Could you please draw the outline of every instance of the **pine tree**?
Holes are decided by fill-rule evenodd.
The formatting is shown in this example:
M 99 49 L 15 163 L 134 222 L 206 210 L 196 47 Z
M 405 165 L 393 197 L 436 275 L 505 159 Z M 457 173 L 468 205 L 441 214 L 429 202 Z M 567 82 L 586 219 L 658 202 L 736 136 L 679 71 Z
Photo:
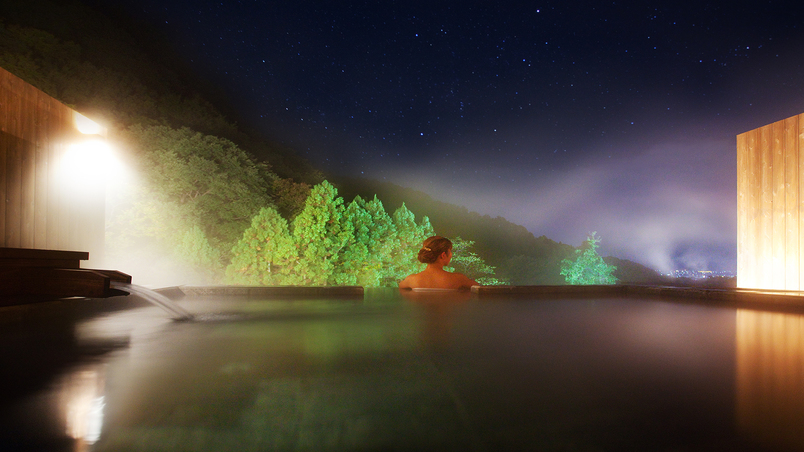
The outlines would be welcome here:
M 293 219 L 292 234 L 298 253 L 299 259 L 292 275 L 291 280 L 293 284 L 314 285 L 322 285 L 335 284 L 333 280 L 335 265 L 338 261 L 340 253 L 348 241 L 351 234 L 351 227 L 344 215 L 343 199 L 337 196 L 337 189 L 324 180 L 322 183 L 314 186 L 305 203 L 305 208 Z
M 272 208 L 262 208 L 252 220 L 251 226 L 245 230 L 242 237 L 232 250 L 233 257 L 230 264 L 227 268 L 225 277 L 228 284 L 260 285 L 272 285 L 287 284 L 287 276 L 293 269 L 293 264 L 297 261 L 296 251 L 289 233 L 287 222 Z
M 396 280 L 383 281 L 387 271 L 393 264 L 394 252 L 398 247 L 398 232 L 392 218 L 385 210 L 382 203 L 375 195 L 373 200 L 367 202 L 365 207 L 371 218 L 371 227 L 369 231 L 369 260 L 361 276 L 360 283 L 365 286 L 380 286 L 384 284 L 395 285 Z
M 425 266 L 416 260 L 418 252 L 424 240 L 435 234 L 427 216 L 423 217 L 420 223 L 416 224 L 414 215 L 404 204 L 393 213 L 393 223 L 397 231 L 397 240 L 394 244 L 394 248 L 391 252 L 391 263 L 384 274 L 384 278 L 394 281 L 398 281 L 410 274 L 420 272 Z
M 460 237 L 456 237 L 452 239 L 453 247 L 453 255 L 450 267 L 445 267 L 446 270 L 461 273 L 483 285 L 504 285 L 508 282 L 495 276 L 495 267 L 490 266 L 485 263 L 484 259 L 477 255 L 472 249 L 475 241 L 465 240 Z
M 567 283 L 573 285 L 588 285 L 597 284 L 608 285 L 617 283 L 617 278 L 613 276 L 616 266 L 607 264 L 597 252 L 598 244 L 601 239 L 596 236 L 596 232 L 592 232 L 587 239 L 585 245 L 575 251 L 576 256 L 576 260 L 565 259 L 562 261 L 560 274 L 564 275 Z
M 366 285 L 359 283 L 371 257 L 369 247 L 371 241 L 370 232 L 372 225 L 372 217 L 365 208 L 365 202 L 358 195 L 346 208 L 344 214 L 345 221 L 352 229 L 347 241 L 340 255 L 332 279 L 336 285 Z

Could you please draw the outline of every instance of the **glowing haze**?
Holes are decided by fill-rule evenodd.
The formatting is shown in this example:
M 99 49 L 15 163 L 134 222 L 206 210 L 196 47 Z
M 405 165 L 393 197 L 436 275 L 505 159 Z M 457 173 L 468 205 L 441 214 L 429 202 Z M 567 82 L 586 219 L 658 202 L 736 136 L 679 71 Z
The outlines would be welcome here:
M 578 246 L 592 230 L 602 237 L 601 252 L 661 269 L 736 270 L 736 134 L 804 111 L 804 5 L 788 2 L 523 2 L 374 2 L 240 2 L 131 0 L 123 13 L 156 29 L 191 68 L 220 90 L 243 122 L 296 149 L 324 171 L 389 180 L 484 214 L 503 216 L 538 235 Z

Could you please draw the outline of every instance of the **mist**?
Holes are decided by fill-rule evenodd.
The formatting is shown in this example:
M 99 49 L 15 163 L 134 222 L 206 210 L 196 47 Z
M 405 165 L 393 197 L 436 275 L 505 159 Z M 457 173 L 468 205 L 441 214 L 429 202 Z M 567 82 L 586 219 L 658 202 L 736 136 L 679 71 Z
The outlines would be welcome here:
M 663 273 L 678 269 L 732 271 L 736 269 L 736 145 L 730 140 L 709 140 L 687 143 L 670 141 L 612 155 L 604 152 L 591 153 L 571 168 L 560 170 L 539 170 L 537 166 L 524 165 L 509 178 L 496 177 L 492 166 L 485 174 L 467 174 L 456 168 L 446 174 L 425 170 L 406 169 L 393 172 L 391 177 L 396 183 L 425 191 L 440 199 L 465 206 L 479 213 L 502 217 L 524 226 L 535 234 L 578 247 L 592 231 L 602 238 L 600 253 L 639 262 Z

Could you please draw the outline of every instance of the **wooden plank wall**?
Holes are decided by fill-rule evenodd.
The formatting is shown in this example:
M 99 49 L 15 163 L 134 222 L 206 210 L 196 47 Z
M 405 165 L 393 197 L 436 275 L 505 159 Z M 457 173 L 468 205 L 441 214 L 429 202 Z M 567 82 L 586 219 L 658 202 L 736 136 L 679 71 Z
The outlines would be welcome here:
M 737 135 L 738 252 L 737 287 L 784 290 L 801 290 L 804 283 L 804 217 L 801 213 L 804 202 L 804 124 L 804 113 Z
M 87 251 L 96 263 L 103 254 L 104 239 L 103 235 L 104 225 L 93 224 L 103 220 L 103 205 L 96 200 L 105 198 L 103 192 L 94 197 L 89 207 L 87 199 L 71 199 L 67 190 L 59 186 L 57 170 L 59 161 L 69 145 L 83 138 L 74 125 L 74 111 L 65 105 L 0 67 L 0 247 Z M 87 211 L 94 210 L 91 215 L 75 215 L 75 210 Z

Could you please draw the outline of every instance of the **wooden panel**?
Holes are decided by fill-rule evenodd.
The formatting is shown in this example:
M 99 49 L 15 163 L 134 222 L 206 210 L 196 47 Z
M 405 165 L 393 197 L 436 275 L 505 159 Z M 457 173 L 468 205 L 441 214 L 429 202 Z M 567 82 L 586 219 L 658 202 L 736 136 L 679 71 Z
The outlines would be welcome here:
M 743 264 L 743 274 L 738 274 L 740 287 L 747 287 L 754 288 L 759 287 L 759 270 L 758 263 L 760 259 L 761 233 L 761 154 L 758 147 L 759 141 L 759 130 L 755 130 L 744 133 L 745 159 L 745 165 L 741 171 L 744 175 L 745 185 L 744 216 L 745 228 L 741 235 L 743 246 L 743 252 L 737 257 Z
M 103 252 L 104 215 L 102 211 L 84 215 L 76 214 L 74 206 L 68 204 L 64 188 L 59 186 L 55 177 L 57 164 L 68 144 L 80 136 L 73 124 L 73 110 L 10 73 L 0 68 L 0 132 L 0 165 L 0 246 L 65 249 L 90 249 Z M 104 193 L 98 193 L 101 199 L 105 199 Z
M 37 113 L 35 99 L 36 94 L 32 86 L 25 86 L 22 91 L 19 127 L 21 135 L 28 138 L 23 139 L 23 149 L 21 159 L 22 166 L 21 175 L 20 200 L 20 220 L 21 224 L 20 237 L 20 246 L 24 248 L 34 248 L 34 242 L 35 178 L 36 172 L 35 145 L 33 140 L 35 136 L 34 119 Z
M 6 228 L 6 210 L 7 188 L 7 171 L 6 167 L 7 151 L 9 144 L 10 136 L 4 132 L 0 131 L 0 246 L 6 246 L 5 234 Z M 0 100 L 0 110 L 3 110 L 4 104 Z M 0 117 L 0 121 L 2 121 L 2 117 Z
M 737 138 L 738 235 L 737 239 L 738 259 L 738 287 L 772 289 L 803 290 L 804 284 L 804 113 L 787 119 L 740 134 Z
M 752 247 L 754 251 L 752 258 L 752 263 L 754 270 L 752 287 L 757 288 L 761 286 L 761 267 L 763 237 L 762 186 L 762 163 L 761 140 L 761 130 L 756 130 L 752 132 L 750 145 L 752 158 L 751 165 L 751 203 L 753 207 L 753 226 L 750 231 L 752 235 Z
M 60 142 L 53 142 L 53 138 L 51 138 L 51 144 L 48 150 L 48 154 L 49 168 L 48 169 L 49 179 L 53 181 L 51 188 L 48 193 L 47 204 L 47 210 L 48 220 L 46 226 L 47 243 L 46 248 L 51 249 L 62 249 L 60 237 L 62 227 L 65 224 L 61 214 L 61 198 L 63 195 L 63 190 L 58 190 L 58 179 L 56 174 L 59 163 L 59 151 L 62 146 Z M 53 108 L 50 114 L 50 134 L 58 136 L 62 135 L 61 129 L 61 121 L 60 117 L 62 110 L 57 108 Z
M 804 114 L 798 115 L 795 140 L 799 164 L 798 171 L 799 188 L 798 209 L 799 216 L 798 220 L 799 242 L 799 263 L 798 270 L 800 286 L 799 290 L 803 289 L 804 283 L 804 215 L 802 212 L 804 212 Z
M 87 260 L 89 257 L 87 252 L 65 251 L 34 249 L 4 248 L 0 248 L 0 260 L 38 259 L 43 260 Z
M 5 246 L 20 247 L 21 211 L 22 161 L 22 141 L 17 134 L 21 107 L 20 94 L 12 91 L 9 95 L 8 115 L 6 124 L 10 135 L 16 138 L 6 150 L 6 217 Z
M 0 70 L 0 246 L 6 246 L 6 210 L 7 188 L 7 173 L 6 168 L 7 150 L 9 146 L 8 140 L 10 136 L 6 131 L 8 124 L 8 119 L 10 112 L 10 99 L 11 93 L 9 87 L 9 75 L 5 70 Z
M 797 139 L 798 117 L 792 117 L 783 121 L 783 137 L 782 142 L 785 158 L 785 193 L 786 197 L 784 210 L 785 214 L 785 260 L 784 264 L 785 274 L 785 282 L 784 287 L 788 290 L 800 290 L 799 275 L 799 222 L 799 179 L 798 175 L 799 167 L 799 161 Z
M 768 267 L 772 265 L 773 257 L 772 251 L 773 247 L 772 239 L 773 227 L 772 215 L 773 211 L 772 197 L 773 191 L 772 179 L 773 161 L 770 143 L 771 127 L 766 126 L 759 129 L 760 177 L 760 227 L 759 258 L 761 263 L 764 263 L 764 267 Z M 758 287 L 765 289 L 772 288 L 772 277 L 771 272 L 763 268 L 759 275 Z
M 35 158 L 37 162 L 35 175 L 34 223 L 33 227 L 34 241 L 32 248 L 47 248 L 47 203 L 49 186 L 49 162 L 48 149 L 51 143 L 49 134 L 50 128 L 50 111 L 51 99 L 42 92 L 37 92 L 36 103 L 38 114 L 35 119 Z
M 751 150 L 753 131 L 737 135 L 737 164 L 738 214 L 737 221 L 738 239 L 737 246 L 738 252 L 737 256 L 738 260 L 737 276 L 739 287 L 753 287 L 753 282 L 752 278 L 754 274 L 752 262 L 754 254 L 754 248 L 751 240 L 754 236 L 749 229 L 757 223 L 751 219 L 755 216 L 752 193 L 751 172 L 753 170 Z
M 785 170 L 785 151 L 783 146 L 784 130 L 784 124 L 782 120 L 770 125 L 769 143 L 771 147 L 772 159 L 772 230 L 771 234 L 772 252 L 772 271 L 770 276 L 772 288 L 785 289 L 785 262 L 786 230 L 785 211 L 786 203 Z

